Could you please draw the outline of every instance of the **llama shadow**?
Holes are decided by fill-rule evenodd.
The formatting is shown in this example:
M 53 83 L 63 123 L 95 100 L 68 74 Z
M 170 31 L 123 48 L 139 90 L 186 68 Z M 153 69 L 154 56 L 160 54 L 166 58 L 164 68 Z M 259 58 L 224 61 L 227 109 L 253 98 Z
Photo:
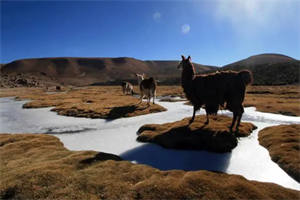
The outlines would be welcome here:
M 110 121 L 115 119 L 124 117 L 128 117 L 128 114 L 133 113 L 137 111 L 141 111 L 147 109 L 147 107 L 140 107 L 137 105 L 128 105 L 130 106 L 125 106 L 115 107 L 111 109 L 107 116 L 107 121 Z
M 152 166 L 161 170 L 173 170 L 173 169 L 190 171 L 199 170 L 207 170 L 220 172 L 224 172 L 227 170 L 231 157 L 231 153 L 215 153 L 204 151 L 182 150 L 166 149 L 162 147 L 155 144 L 146 144 L 139 147 L 130 150 L 120 155 L 123 159 L 135 162 Z

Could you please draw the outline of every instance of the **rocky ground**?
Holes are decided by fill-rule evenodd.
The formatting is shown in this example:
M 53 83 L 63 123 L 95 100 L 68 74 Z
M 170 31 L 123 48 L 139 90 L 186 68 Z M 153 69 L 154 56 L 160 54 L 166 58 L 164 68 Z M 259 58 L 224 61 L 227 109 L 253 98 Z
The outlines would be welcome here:
M 259 132 L 259 143 L 263 146 L 268 149 L 272 160 L 275 162 L 292 177 L 299 182 L 300 182 L 300 124 L 294 124 L 292 125 L 282 125 L 270 127 L 264 129 Z
M 70 151 L 64 148 L 62 143 L 56 137 L 48 135 L 30 134 L 0 134 L 0 170 L 1 174 L 0 191 L 0 198 L 3 199 L 299 199 L 300 192 L 282 187 L 275 184 L 247 180 L 241 176 L 205 171 L 198 171 L 188 172 L 180 170 L 161 171 L 145 165 L 134 164 L 128 161 L 124 161 L 119 157 L 114 155 L 89 151 Z
M 138 141 L 143 142 L 149 142 L 158 144 L 166 148 L 183 149 L 195 149 L 206 150 L 216 152 L 229 152 L 237 146 L 237 137 L 245 137 L 250 135 L 253 129 L 257 129 L 254 125 L 250 123 L 246 123 L 242 122 L 239 128 L 239 133 L 231 133 L 228 128 L 231 124 L 231 118 L 226 116 L 217 116 L 211 117 L 208 125 L 205 126 L 206 116 L 202 115 L 196 117 L 193 123 L 189 125 L 189 120 L 192 118 L 186 118 L 182 120 L 170 123 L 162 124 L 147 124 L 142 126 L 138 131 L 139 135 L 137 138 Z
M 40 74 L 38 76 L 35 74 L 24 74 L 20 73 L 2 74 L 0 72 L 0 88 L 9 88 L 28 87 L 42 87 L 46 88 L 47 87 L 60 86 L 55 79 L 55 78 L 48 77 L 44 75 Z

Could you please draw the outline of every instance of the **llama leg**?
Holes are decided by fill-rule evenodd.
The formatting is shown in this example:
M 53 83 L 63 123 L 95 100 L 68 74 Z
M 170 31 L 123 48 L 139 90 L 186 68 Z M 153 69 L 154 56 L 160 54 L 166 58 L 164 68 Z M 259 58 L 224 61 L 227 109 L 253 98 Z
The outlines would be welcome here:
M 147 98 L 148 102 L 148 105 L 150 105 L 151 97 L 151 93 L 149 89 L 148 94 L 148 100 Z
M 144 97 L 144 95 L 142 91 L 141 90 L 140 99 L 140 100 L 138 104 L 142 103 L 142 101 Z
M 150 105 L 150 103 L 151 97 L 152 96 L 148 95 L 147 103 L 149 107 Z
M 242 116 L 244 112 L 244 109 L 242 105 L 241 107 L 241 111 L 237 117 L 237 123 L 236 128 L 236 132 L 239 132 L 239 127 Z
M 155 104 L 156 92 L 154 89 L 153 96 L 153 104 Z
M 190 121 L 189 122 L 190 125 L 194 120 L 196 111 L 200 108 L 198 108 L 195 106 L 193 106 L 193 115 Z
M 206 114 L 206 118 L 207 118 L 205 123 L 206 125 L 209 124 L 209 114 Z
M 237 113 L 234 112 L 233 115 L 232 123 L 230 127 L 230 132 L 232 132 L 232 129 L 236 121 L 237 117 Z
M 236 131 L 234 131 L 238 133 L 239 131 L 239 127 L 242 115 L 243 114 L 239 115 L 238 114 L 237 118 Z

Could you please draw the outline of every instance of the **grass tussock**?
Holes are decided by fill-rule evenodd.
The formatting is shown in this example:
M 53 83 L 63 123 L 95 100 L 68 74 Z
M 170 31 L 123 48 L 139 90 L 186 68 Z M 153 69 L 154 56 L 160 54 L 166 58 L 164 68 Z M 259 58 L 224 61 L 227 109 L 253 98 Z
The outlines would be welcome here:
M 138 131 L 139 135 L 137 140 L 143 142 L 150 142 L 158 144 L 166 148 L 185 149 L 202 149 L 215 152 L 228 152 L 237 146 L 237 141 L 236 137 L 245 137 L 250 135 L 253 129 L 257 129 L 254 125 L 250 123 L 246 123 L 242 122 L 240 125 L 239 132 L 237 133 L 230 133 L 229 128 L 228 128 L 231 124 L 231 118 L 226 116 L 217 116 L 211 117 L 209 124 L 205 126 L 206 116 L 202 115 L 203 116 L 197 116 L 192 124 L 189 125 L 189 120 L 192 118 L 186 118 L 182 120 L 176 122 L 161 124 L 147 124 L 142 126 Z
M 294 124 L 292 125 L 282 125 L 270 127 L 264 129 L 259 132 L 259 143 L 263 146 L 268 149 L 272 160 L 275 162 L 292 177 L 299 182 L 300 182 L 300 124 Z
M 17 96 L 17 99 L 30 99 L 31 101 L 23 105 L 23 108 L 55 107 L 51 110 L 54 111 L 61 115 L 79 117 L 95 118 L 114 119 L 122 117 L 128 117 L 164 111 L 167 110 L 158 104 L 151 104 L 149 107 L 145 102 L 138 104 L 139 100 L 137 98 L 127 95 L 122 95 L 121 87 L 111 86 L 104 86 L 102 87 L 90 87 L 66 90 L 62 92 L 46 93 L 40 89 L 28 89 L 26 93 L 20 89 L 15 89 L 11 90 L 7 89 L 3 89 L 2 92 L 8 96 Z
M 55 136 L 34 134 L 0 134 L 0 170 L 1 174 L 0 191 L 0 198 L 3 199 L 298 199 L 300 194 L 299 191 L 284 188 L 275 184 L 250 181 L 240 176 L 204 171 L 187 172 L 179 170 L 161 171 L 148 166 L 133 164 L 127 161 L 122 161 L 118 156 L 90 151 L 70 151 L 64 148 L 62 143 Z

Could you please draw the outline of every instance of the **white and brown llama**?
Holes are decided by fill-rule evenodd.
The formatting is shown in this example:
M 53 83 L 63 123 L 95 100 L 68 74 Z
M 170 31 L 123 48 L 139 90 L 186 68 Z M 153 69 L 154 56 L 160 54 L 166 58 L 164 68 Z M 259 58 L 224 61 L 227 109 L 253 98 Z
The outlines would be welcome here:
M 124 81 L 121 83 L 123 94 L 127 95 L 128 94 L 133 95 L 134 91 L 133 90 L 133 85 L 130 83 L 126 81 Z
M 148 105 L 150 105 L 151 96 L 153 99 L 153 104 L 155 104 L 156 92 L 157 84 L 154 78 L 153 77 L 147 78 L 146 79 L 144 73 L 143 75 L 139 74 L 135 74 L 138 80 L 138 82 L 140 90 L 140 99 L 139 103 L 141 103 L 144 97 L 146 96 L 148 100 Z

